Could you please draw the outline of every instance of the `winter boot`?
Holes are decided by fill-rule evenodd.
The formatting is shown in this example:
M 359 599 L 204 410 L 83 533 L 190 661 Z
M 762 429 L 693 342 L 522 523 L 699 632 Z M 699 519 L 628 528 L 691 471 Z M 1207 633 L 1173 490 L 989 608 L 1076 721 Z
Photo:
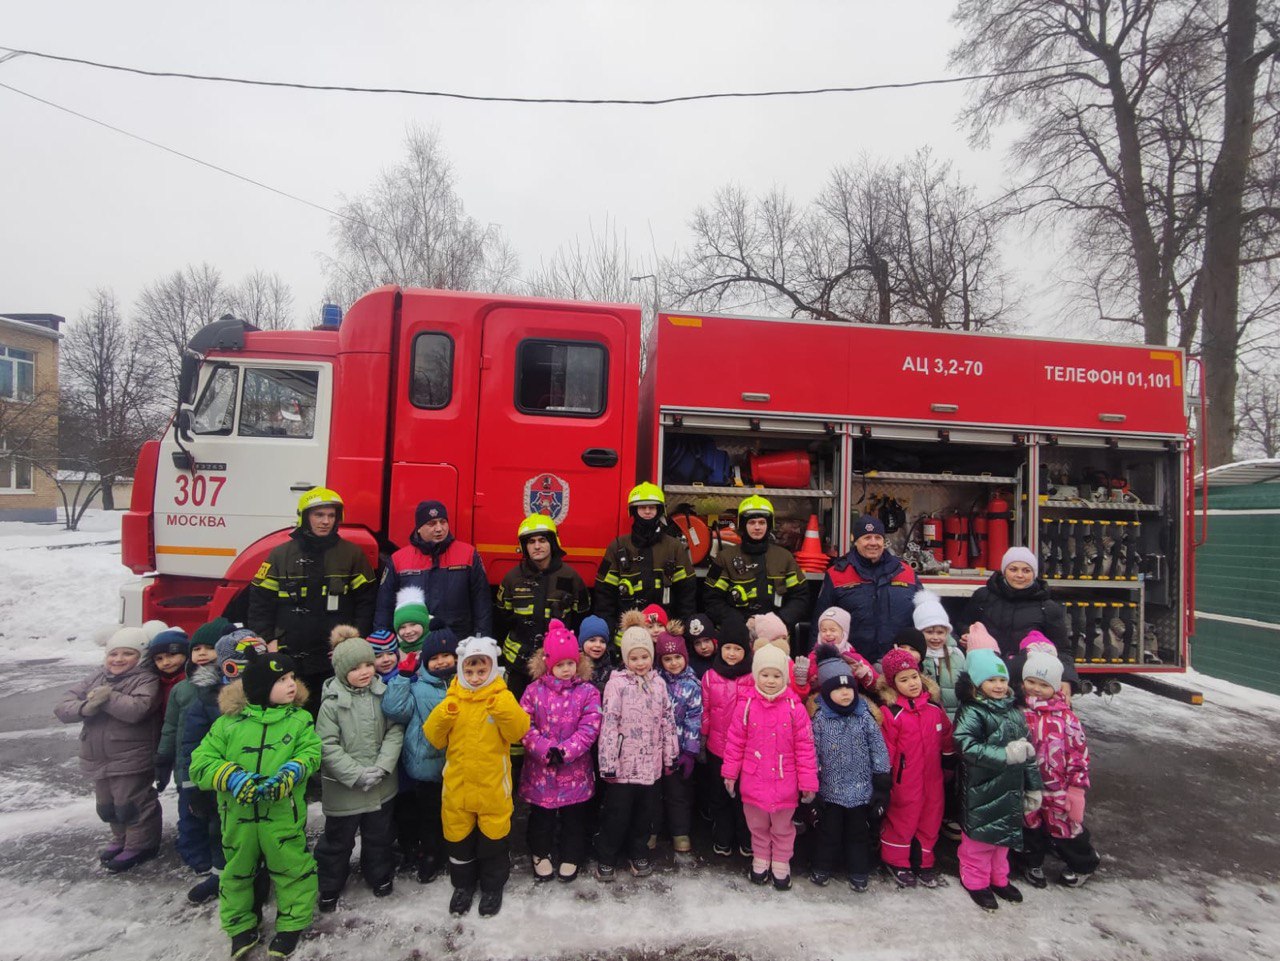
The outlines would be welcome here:
M 427 884 L 433 882 L 438 876 L 442 867 L 441 860 L 437 856 L 428 854 L 423 856 L 418 862 L 417 869 L 417 879 L 419 884 Z
M 937 874 L 933 868 L 923 869 L 923 868 L 916 872 L 916 877 L 920 885 L 926 888 L 932 889 L 939 887 L 939 882 Z
M 244 957 L 260 942 L 260 935 L 258 929 L 251 929 L 232 936 L 230 956 L 233 961 Z
M 824 887 L 829 883 L 831 876 L 828 872 L 815 868 L 809 872 L 809 879 L 814 886 Z
M 492 917 L 499 913 L 502 906 L 503 898 L 503 888 L 489 891 L 481 891 L 479 907 L 479 915 L 482 917 Z
M 604 883 L 609 883 L 615 881 L 616 868 L 612 865 L 606 864 L 602 862 L 597 862 L 595 869 L 595 876 L 598 881 Z
M 996 911 L 999 906 L 995 895 L 989 887 L 977 890 L 967 890 L 973 902 L 986 911 Z
M 630 870 L 633 875 L 638 878 L 642 878 L 649 877 L 653 872 L 653 865 L 648 859 L 642 858 L 630 860 Z
M 129 870 L 136 866 L 154 858 L 158 852 L 158 848 L 153 848 L 134 850 L 126 847 L 114 858 L 105 864 L 107 870 L 116 873 L 121 873 Z
M 331 895 L 321 894 L 318 899 L 318 908 L 321 913 L 331 913 L 335 911 L 337 907 L 339 899 L 339 895 Z
M 99 862 L 105 865 L 116 857 L 126 848 L 123 842 L 113 841 L 105 848 L 98 853 Z
M 1080 873 L 1074 872 L 1068 869 L 1063 871 L 1059 879 L 1059 884 L 1068 887 L 1079 887 L 1085 884 L 1091 876 L 1091 872 L 1084 872 Z
M 473 887 L 456 887 L 450 900 L 449 907 L 450 914 L 456 916 L 462 916 L 469 913 L 477 890 Z
M 1047 887 L 1047 880 L 1042 867 L 1028 867 L 1023 870 L 1023 876 L 1034 888 L 1043 889 Z
M 274 936 L 268 946 L 268 958 L 286 958 L 294 952 L 302 935 L 303 931 L 278 931 Z
M 897 885 L 901 888 L 912 888 L 916 887 L 918 882 L 915 874 L 908 868 L 896 867 L 885 865 L 886 868 Z
M 190 903 L 201 904 L 218 895 L 219 889 L 219 875 L 210 873 L 202 879 L 188 891 L 187 898 Z
M 1011 903 L 1022 903 L 1023 897 L 1019 889 L 1011 883 L 1007 883 L 1002 886 L 991 885 L 991 891 L 1000 898 Z
M 869 879 L 867 875 L 857 874 L 851 874 L 849 877 L 849 887 L 856 893 L 861 894 L 866 893 L 868 889 Z
M 753 861 L 749 869 L 749 879 L 752 884 L 761 885 L 769 884 L 770 879 L 769 866 L 767 862 L 760 862 L 758 867 L 757 862 Z
M 790 872 L 785 875 L 779 877 L 776 873 L 772 876 L 772 880 L 775 890 L 782 892 L 789 891 L 792 886 L 792 882 Z
M 393 892 L 394 882 L 390 879 L 380 884 L 374 885 L 372 889 L 374 896 L 380 898 L 389 896 Z

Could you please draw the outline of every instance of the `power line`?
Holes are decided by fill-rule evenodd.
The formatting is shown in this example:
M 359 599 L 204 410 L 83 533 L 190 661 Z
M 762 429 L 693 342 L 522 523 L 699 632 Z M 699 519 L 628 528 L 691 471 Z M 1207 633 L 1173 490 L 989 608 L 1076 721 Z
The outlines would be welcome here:
M 942 78 L 848 86 L 836 86 L 800 89 L 699 93 L 659 98 L 583 98 L 527 97 L 471 94 L 451 91 L 278 81 L 172 71 L 161 71 L 15 48 L 0 47 L 18 55 L 155 78 L 171 78 L 262 87 L 315 91 L 402 95 L 478 102 L 527 104 L 657 106 L 688 102 L 725 99 L 752 99 L 859 93 L 948 85 L 1057 70 L 1085 65 L 1091 61 L 1076 61 Z

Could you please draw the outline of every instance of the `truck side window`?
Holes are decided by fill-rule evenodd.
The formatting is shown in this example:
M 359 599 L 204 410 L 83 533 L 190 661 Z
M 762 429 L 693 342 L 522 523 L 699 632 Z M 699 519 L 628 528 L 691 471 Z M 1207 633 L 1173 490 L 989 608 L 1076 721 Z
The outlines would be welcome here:
M 412 357 L 413 362 L 410 384 L 410 400 L 414 406 L 425 409 L 443 409 L 451 402 L 454 345 L 450 336 L 440 333 L 421 333 L 414 338 Z
M 516 406 L 520 412 L 553 416 L 596 417 L 603 413 L 606 405 L 607 367 L 607 351 L 603 344 L 571 341 L 524 340 L 517 349 Z
M 319 371 L 287 368 L 264 368 L 250 367 L 245 369 L 245 377 L 239 431 L 240 436 L 262 436 L 310 439 L 314 434 Z
M 239 368 L 224 365 L 216 368 L 206 383 L 196 405 L 192 418 L 192 430 L 194 434 L 209 435 L 229 435 L 233 428 Z

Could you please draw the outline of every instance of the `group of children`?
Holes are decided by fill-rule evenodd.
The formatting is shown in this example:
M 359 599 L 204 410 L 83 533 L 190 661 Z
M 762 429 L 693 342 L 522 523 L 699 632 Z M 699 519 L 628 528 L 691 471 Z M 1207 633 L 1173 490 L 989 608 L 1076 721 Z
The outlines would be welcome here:
M 788 890 L 798 823 L 817 824 L 809 879 L 822 887 L 843 867 L 853 891 L 868 890 L 877 830 L 879 859 L 899 887 L 937 886 L 934 849 L 948 811 L 960 819 L 960 881 L 982 908 L 1022 898 L 1010 879 L 1009 850 L 1021 850 L 1023 876 L 1041 888 L 1049 850 L 1066 862 L 1063 883 L 1080 885 L 1099 863 L 1083 824 L 1089 760 L 1082 728 L 1059 689 L 1063 669 L 1050 642 L 1034 631 L 1024 642 L 1020 698 L 990 636 L 976 623 L 961 653 L 940 600 L 924 591 L 917 598 L 914 627 L 874 666 L 849 645 L 849 614 L 838 607 L 821 612 L 818 647 L 793 661 L 784 622 L 767 613 L 721 632 L 702 614 L 681 625 L 655 606 L 625 614 L 616 644 L 602 619 L 588 615 L 575 632 L 552 620 L 519 703 L 506 686 L 495 640 L 478 636 L 455 642 L 426 633 L 430 619 L 421 592 L 409 587 L 398 596 L 393 631 L 334 630 L 331 679 L 325 680 L 314 721 L 290 657 L 222 618 L 191 635 L 159 625 L 115 630 L 102 668 L 70 690 L 56 711 L 62 721 L 84 723 L 80 755 L 113 840 L 100 856 L 108 871 L 121 872 L 156 855 L 160 842 L 160 792 L 173 776 L 178 790 L 178 851 L 200 879 L 187 895 L 194 903 L 219 895 L 221 921 L 237 959 L 257 945 L 269 885 L 276 890 L 277 918 L 269 956 L 288 957 L 318 910 L 336 910 L 358 833 L 362 876 L 377 897 L 392 893 L 396 848 L 425 884 L 447 869 L 452 885 L 451 914 L 466 915 L 479 892 L 481 916 L 498 913 L 510 870 L 509 838 L 515 793 L 528 804 L 527 843 L 535 882 L 574 882 L 594 849 L 596 879 L 611 882 L 620 866 L 645 878 L 658 833 L 668 834 L 677 853 L 689 852 L 696 813 L 710 820 L 714 855 L 747 855 L 751 882 Z M 318 773 L 325 824 L 312 855 L 306 843 L 306 786 Z

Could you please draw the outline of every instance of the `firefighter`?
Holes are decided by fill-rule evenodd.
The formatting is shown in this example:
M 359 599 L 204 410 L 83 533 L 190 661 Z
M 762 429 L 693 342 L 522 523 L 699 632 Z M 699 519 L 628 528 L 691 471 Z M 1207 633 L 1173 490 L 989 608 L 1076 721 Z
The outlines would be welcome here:
M 557 527 L 552 519 L 542 514 L 533 514 L 522 520 L 517 531 L 522 558 L 519 564 L 506 574 L 497 590 L 495 621 L 498 636 L 503 638 L 503 659 L 507 668 L 507 685 L 518 700 L 529 681 L 528 660 L 540 646 L 550 619 L 559 619 L 573 630 L 590 608 L 590 597 L 584 581 L 575 569 L 563 562 L 565 553 L 559 542 Z
M 705 610 L 723 631 L 731 620 L 743 624 L 756 614 L 777 613 L 794 639 L 796 624 L 808 614 L 808 591 L 806 582 L 792 553 L 773 541 L 772 534 L 774 511 L 771 502 L 762 496 L 752 495 L 742 500 L 738 507 L 738 531 L 742 544 L 723 546 L 710 564 L 705 586 Z
M 274 548 L 255 575 L 250 587 L 246 626 L 266 641 L 278 641 L 280 652 L 288 654 L 296 663 L 296 673 L 310 691 L 307 706 L 314 716 L 324 680 L 333 674 L 329 658 L 329 634 L 337 624 L 353 624 L 363 635 L 372 629 L 375 597 L 375 573 L 361 548 L 340 536 L 344 502 L 338 492 L 325 488 L 314 488 L 302 494 L 298 502 L 296 527 L 286 542 Z
M 430 645 L 437 642 L 454 643 L 470 636 L 492 636 L 492 597 L 480 555 L 474 546 L 456 539 L 451 531 L 446 506 L 438 500 L 424 500 L 415 509 L 415 528 L 409 539 L 409 545 L 395 552 L 384 570 L 378 593 L 374 622 L 376 627 L 392 629 L 397 591 L 404 586 L 418 586 L 423 590 L 431 620 L 424 640 Z
M 656 484 L 645 482 L 633 487 L 628 496 L 628 507 L 632 520 L 631 532 L 615 539 L 607 548 L 598 571 L 594 591 L 593 612 L 605 620 L 616 638 L 622 613 L 631 609 L 642 609 L 651 604 L 661 605 L 669 616 L 686 621 L 695 612 L 696 584 L 688 551 L 681 541 L 666 530 L 663 524 L 664 494 Z

